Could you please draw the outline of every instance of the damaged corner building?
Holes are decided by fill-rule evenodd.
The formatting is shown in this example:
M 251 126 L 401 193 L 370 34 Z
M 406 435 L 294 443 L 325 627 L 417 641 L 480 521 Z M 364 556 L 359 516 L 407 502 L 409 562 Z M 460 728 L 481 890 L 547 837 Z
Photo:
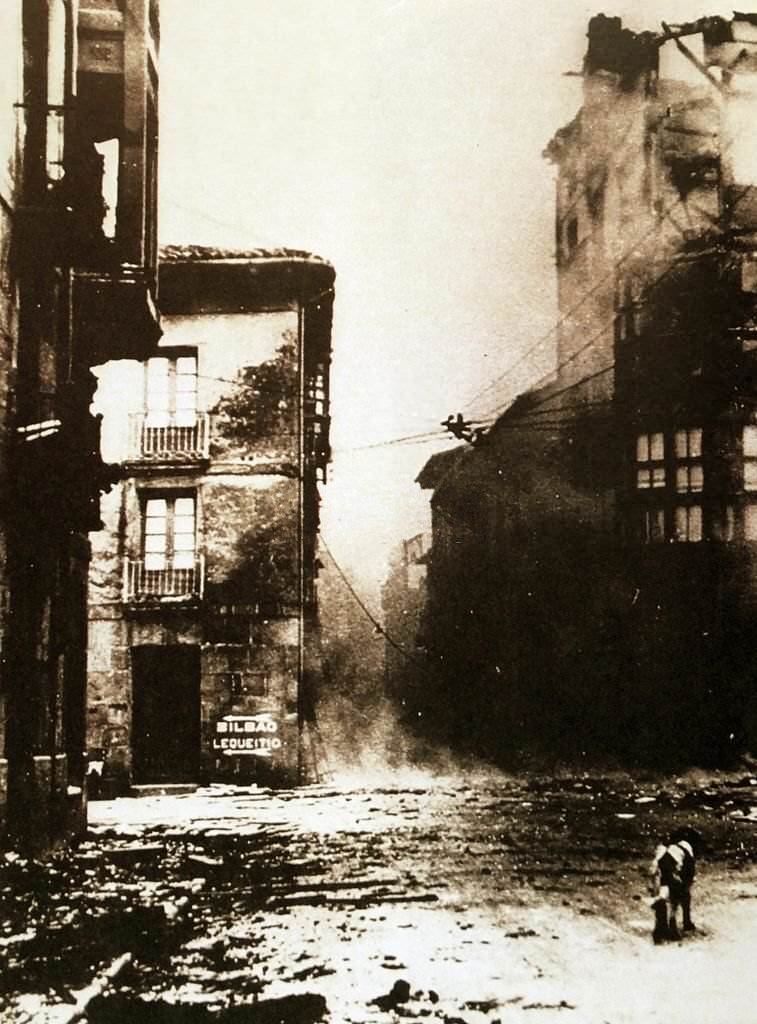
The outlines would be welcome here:
M 414 698 L 422 715 L 440 718 L 450 737 L 502 757 L 527 749 L 648 761 L 687 756 L 719 761 L 757 742 L 757 297 L 757 14 L 737 13 L 635 34 L 601 13 L 590 21 L 583 71 L 583 101 L 577 116 L 555 134 L 544 154 L 556 168 L 556 267 L 559 311 L 553 373 L 516 399 L 477 443 L 433 458 L 418 479 L 432 493 L 433 539 L 424 627 L 435 682 Z
M 91 792 L 119 793 L 131 787 L 218 781 L 277 783 L 309 778 L 303 738 L 312 714 L 312 685 L 319 652 L 315 598 L 318 479 L 324 479 L 329 456 L 328 390 L 334 270 L 325 260 L 291 250 L 234 252 L 195 247 L 173 247 L 161 251 L 160 284 L 163 335 L 155 355 L 143 362 L 110 363 L 98 368 L 97 402 L 103 413 L 103 447 L 107 458 L 121 466 L 122 479 L 103 501 L 104 530 L 94 536 L 89 591 L 88 740 Z
M 88 535 L 100 528 L 99 495 L 112 484 L 112 469 L 100 457 L 100 420 L 89 410 L 96 382 L 90 368 L 107 360 L 145 359 L 155 350 L 160 331 L 156 302 L 157 173 L 160 16 L 157 0 L 5 0 L 0 5 L 0 37 L 6 47 L 0 79 L 0 489 L 4 498 L 0 504 L 0 846 L 19 844 L 40 852 L 84 831 L 86 823 L 85 755 Z

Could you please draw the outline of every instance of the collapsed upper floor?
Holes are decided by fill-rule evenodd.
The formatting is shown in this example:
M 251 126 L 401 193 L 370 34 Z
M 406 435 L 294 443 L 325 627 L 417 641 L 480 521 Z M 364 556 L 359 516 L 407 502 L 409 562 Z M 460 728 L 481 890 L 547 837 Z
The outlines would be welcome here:
M 582 70 L 582 104 L 575 118 L 555 134 L 544 153 L 557 166 L 555 240 L 560 318 L 557 331 L 557 376 L 560 383 L 574 385 L 591 398 L 605 398 L 613 393 L 614 325 L 619 308 L 650 306 L 651 291 L 682 258 L 693 268 L 701 256 L 724 253 L 745 263 L 745 277 L 749 277 L 753 251 L 757 248 L 757 14 L 736 14 L 733 18 L 707 17 L 686 24 L 663 24 L 659 31 L 632 32 L 617 18 L 599 14 L 588 23 L 588 44 Z
M 143 356 L 160 336 L 157 309 L 157 239 L 159 42 L 160 36 L 159 0 L 13 0 L 3 14 L 3 24 L 17 40 L 0 91 L 0 154 L 2 158 L 4 200 L 14 209 L 12 242 L 15 268 L 22 279 L 53 265 L 70 273 L 73 328 L 80 358 L 91 365 L 109 358 Z

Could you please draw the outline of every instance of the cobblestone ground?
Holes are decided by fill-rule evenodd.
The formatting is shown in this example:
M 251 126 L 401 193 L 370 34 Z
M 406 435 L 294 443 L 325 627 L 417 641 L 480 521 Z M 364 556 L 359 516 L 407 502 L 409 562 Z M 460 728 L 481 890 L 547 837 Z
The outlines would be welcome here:
M 605 1024 L 652 1021 L 751 1024 L 756 1020 L 750 973 L 757 940 L 757 776 L 696 775 L 641 784 L 623 776 L 434 778 L 419 772 L 369 786 L 321 786 L 286 792 L 215 787 L 189 794 L 92 803 L 90 837 L 77 852 L 44 865 L 7 855 L 0 871 L 3 905 L 0 962 L 5 1021 L 72 1021 L 96 986 L 105 991 L 86 1005 L 91 1022 L 302 1022 L 383 1022 L 414 1018 L 458 1024 L 565 1021 Z M 683 823 L 699 828 L 706 844 L 695 895 L 696 935 L 658 948 L 652 944 L 645 872 L 657 839 Z

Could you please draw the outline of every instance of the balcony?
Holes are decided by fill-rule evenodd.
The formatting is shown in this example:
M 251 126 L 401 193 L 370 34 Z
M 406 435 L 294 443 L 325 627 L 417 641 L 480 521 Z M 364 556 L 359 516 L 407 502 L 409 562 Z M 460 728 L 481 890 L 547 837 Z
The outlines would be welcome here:
M 151 271 L 126 264 L 116 264 L 110 270 L 76 269 L 73 281 L 73 323 L 76 346 L 85 355 L 89 365 L 98 365 L 110 360 L 126 359 L 143 360 L 155 354 L 157 342 L 162 333 L 154 300 L 154 285 Z
M 202 598 L 204 590 L 204 559 L 201 555 L 191 567 L 176 568 L 168 558 L 164 567 L 159 569 L 147 568 L 143 560 L 128 560 L 124 567 L 124 601 L 131 602 L 153 599 L 189 600 Z
M 207 413 L 197 413 L 192 424 L 180 424 L 174 414 L 165 417 L 165 422 L 160 424 L 150 422 L 150 417 L 145 413 L 130 415 L 130 433 L 129 456 L 130 460 L 144 460 L 177 462 L 181 461 L 207 459 L 209 452 L 209 417 Z

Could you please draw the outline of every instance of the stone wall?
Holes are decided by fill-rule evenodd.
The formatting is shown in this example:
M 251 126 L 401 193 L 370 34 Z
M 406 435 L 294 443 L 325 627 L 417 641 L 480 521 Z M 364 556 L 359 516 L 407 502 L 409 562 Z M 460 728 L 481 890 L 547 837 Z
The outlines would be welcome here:
M 7 494 L 7 458 L 10 424 L 14 400 L 14 368 L 18 341 L 18 290 L 11 262 L 11 240 L 18 181 L 20 145 L 19 103 L 23 100 L 22 70 L 21 3 L 9 2 L 0 5 L 0 37 L 4 42 L 3 60 L 0 64 L 0 450 L 0 493 Z M 9 582 L 6 574 L 7 560 L 7 523 L 0 511 L 0 659 L 4 659 L 7 636 L 9 601 Z M 0 836 L 4 831 L 6 818 L 8 773 L 6 760 L 0 756 Z M 0 754 L 5 751 L 5 696 L 7 681 L 0 685 Z
M 299 561 L 300 484 L 297 478 L 298 373 L 296 313 L 166 317 L 161 347 L 198 350 L 198 410 L 211 415 L 209 458 L 169 462 L 140 461 L 129 446 L 129 417 L 141 412 L 144 400 L 144 366 L 134 363 L 115 363 L 99 368 L 96 408 L 104 414 L 103 441 L 105 458 L 126 462 L 126 477 L 102 502 L 103 531 L 93 537 L 93 562 L 90 577 L 89 702 L 89 755 L 105 791 L 123 791 L 135 780 L 133 674 L 136 649 L 186 645 L 199 651 L 200 754 L 197 780 L 272 781 L 295 778 L 298 760 L 298 679 L 300 674 Z M 197 553 L 204 559 L 203 589 L 191 599 L 157 598 L 124 601 L 124 571 L 127 561 L 142 558 L 141 507 L 146 495 L 191 490 L 196 496 Z M 267 753 L 249 753 L 262 746 Z

